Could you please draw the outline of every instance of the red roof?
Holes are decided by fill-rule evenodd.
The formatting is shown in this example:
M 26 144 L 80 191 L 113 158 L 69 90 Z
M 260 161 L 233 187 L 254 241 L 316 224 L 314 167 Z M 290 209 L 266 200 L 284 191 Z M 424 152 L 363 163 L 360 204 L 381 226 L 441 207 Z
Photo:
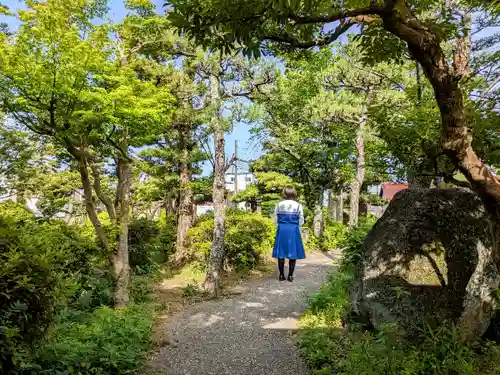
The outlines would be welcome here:
M 397 183 L 387 182 L 386 183 L 382 183 L 382 198 L 389 201 L 393 199 L 396 194 L 397 193 L 408 188 L 408 184 L 401 183 Z

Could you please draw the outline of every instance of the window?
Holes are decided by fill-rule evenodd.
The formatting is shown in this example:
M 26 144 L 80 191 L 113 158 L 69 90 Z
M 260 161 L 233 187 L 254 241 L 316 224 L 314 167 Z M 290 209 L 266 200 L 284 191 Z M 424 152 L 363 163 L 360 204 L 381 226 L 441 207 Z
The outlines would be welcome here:
M 235 177 L 231 177 L 230 180 L 230 182 L 234 182 L 235 181 Z
M 252 182 L 252 178 L 250 176 L 246 176 L 248 177 L 245 177 L 245 181 L 248 182 Z

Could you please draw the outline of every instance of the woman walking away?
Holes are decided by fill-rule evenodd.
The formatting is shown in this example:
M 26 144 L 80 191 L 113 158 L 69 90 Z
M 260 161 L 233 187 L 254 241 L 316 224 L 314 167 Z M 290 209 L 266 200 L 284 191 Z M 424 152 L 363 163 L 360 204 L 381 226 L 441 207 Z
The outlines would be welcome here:
M 303 207 L 297 202 L 297 192 L 293 186 L 288 186 L 283 190 L 284 199 L 276 205 L 274 215 L 275 224 L 278 226 L 272 256 L 278 259 L 279 279 L 281 281 L 285 280 L 284 267 L 285 263 L 285 259 L 289 259 L 289 271 L 287 280 L 293 282 L 293 273 L 295 268 L 296 260 L 305 258 L 305 254 L 300 232 L 300 228 L 304 223 Z

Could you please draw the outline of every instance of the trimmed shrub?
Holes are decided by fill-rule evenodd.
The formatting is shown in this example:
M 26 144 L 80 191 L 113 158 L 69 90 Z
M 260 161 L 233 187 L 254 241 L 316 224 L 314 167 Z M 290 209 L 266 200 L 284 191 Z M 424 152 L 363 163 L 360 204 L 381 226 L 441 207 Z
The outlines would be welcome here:
M 239 270 L 246 269 L 251 269 L 257 266 L 261 259 L 266 253 L 271 254 L 275 233 L 275 228 L 273 219 L 257 214 L 236 210 L 228 210 L 226 220 L 225 253 L 225 263 L 226 267 Z M 197 224 L 188 232 L 188 242 L 194 253 L 197 253 L 202 264 L 205 264 L 210 252 L 213 235 L 213 214 L 202 217 L 199 219 Z

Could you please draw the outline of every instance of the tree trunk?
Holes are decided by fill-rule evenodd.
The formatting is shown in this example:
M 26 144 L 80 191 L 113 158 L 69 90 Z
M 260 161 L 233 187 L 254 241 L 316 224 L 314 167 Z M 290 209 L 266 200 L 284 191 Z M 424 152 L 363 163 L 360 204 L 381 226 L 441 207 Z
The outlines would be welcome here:
M 338 195 L 337 204 L 337 208 L 336 210 L 337 214 L 337 218 L 336 220 L 341 223 L 344 223 L 344 193 L 342 188 L 341 188 Z
M 366 97 L 366 101 L 363 105 L 359 122 L 355 144 L 356 148 L 356 174 L 355 179 L 351 186 L 350 203 L 349 228 L 353 228 L 358 224 L 360 195 L 365 176 L 365 147 L 364 136 L 367 119 L 367 108 L 370 103 L 371 94 L 369 91 Z
M 84 194 L 85 208 L 87 213 L 96 233 L 98 239 L 101 245 L 104 249 L 108 251 L 108 256 L 110 256 L 110 247 L 109 242 L 107 236 L 97 215 L 92 190 L 92 185 L 89 177 L 89 173 L 85 157 L 81 156 L 77 158 L 79 170 L 83 187 Z
M 190 140 L 185 139 L 181 140 L 182 146 L 181 155 L 179 163 L 179 178 L 180 182 L 179 191 L 180 199 L 179 197 L 178 217 L 177 226 L 176 249 L 173 262 L 177 267 L 186 263 L 189 259 L 188 250 L 186 246 L 187 233 L 191 226 L 193 221 L 193 193 L 190 185 L 192 176 L 189 165 L 190 157 L 187 142 Z
M 337 220 L 337 197 L 333 189 L 329 191 L 328 206 L 328 219 L 335 221 Z
M 165 210 L 166 217 L 176 214 L 175 204 L 175 200 L 173 199 L 170 196 L 166 198 L 163 205 Z
M 128 243 L 129 223 L 129 198 L 131 170 L 129 162 L 123 158 L 119 158 L 117 162 L 117 168 L 118 182 L 116 200 L 116 220 L 118 228 L 118 237 L 116 253 L 114 254 L 113 265 L 116 285 L 115 286 L 114 298 L 115 307 L 122 307 L 127 305 L 129 301 L 129 280 L 130 276 L 129 255 Z
M 207 294 L 213 297 L 218 297 L 220 294 L 220 285 L 222 266 L 224 255 L 225 217 L 225 146 L 224 130 L 223 125 L 220 120 L 218 110 L 214 117 L 214 143 L 215 149 L 213 194 L 214 214 L 214 229 L 212 246 L 204 284 L 204 288 Z M 217 77 L 213 75 L 210 78 L 212 100 L 214 104 L 218 104 L 220 99 L 219 92 L 219 82 Z
M 316 238 L 320 238 L 323 236 L 324 230 L 324 218 L 322 206 L 323 200 L 323 193 L 321 193 L 320 197 L 317 202 L 315 206 L 315 209 L 313 221 L 313 234 Z

